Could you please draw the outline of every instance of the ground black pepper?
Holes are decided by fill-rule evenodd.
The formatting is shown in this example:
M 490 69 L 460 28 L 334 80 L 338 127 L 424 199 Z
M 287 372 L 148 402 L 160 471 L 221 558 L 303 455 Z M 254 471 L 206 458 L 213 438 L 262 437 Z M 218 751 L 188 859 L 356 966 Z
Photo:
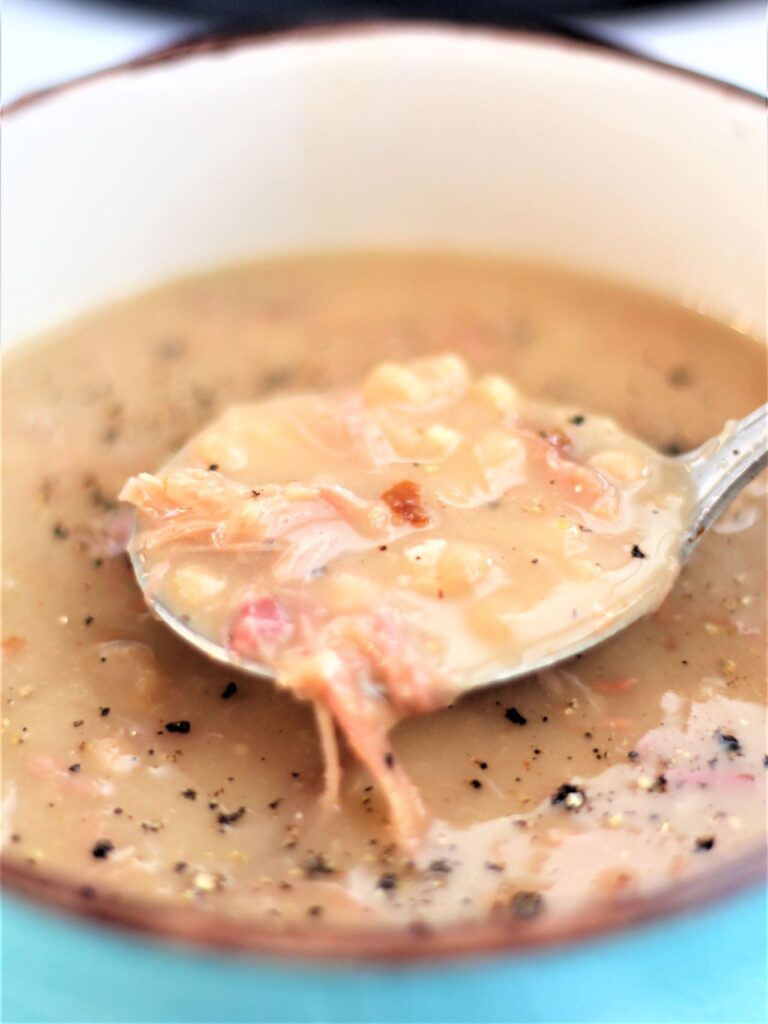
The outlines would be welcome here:
M 728 753 L 738 756 L 743 755 L 743 749 L 739 740 L 732 734 L 727 734 L 717 729 L 715 735 L 721 744 L 726 749 Z
M 190 732 L 190 722 L 186 720 L 181 720 L 165 724 L 165 730 L 170 733 L 175 733 L 186 734 Z
M 694 848 L 697 851 L 706 852 L 710 851 L 714 846 L 716 841 L 714 836 L 707 836 L 703 837 L 696 837 Z
M 91 849 L 92 856 L 97 859 L 106 859 L 114 849 L 114 844 L 109 840 L 98 840 Z
M 668 781 L 665 775 L 659 773 L 650 788 L 651 792 L 663 793 L 667 791 Z
M 565 783 L 560 785 L 551 798 L 552 805 L 562 805 L 569 810 L 577 810 L 586 802 L 586 795 L 583 789 L 571 783 Z
M 321 853 L 311 853 L 301 865 L 303 872 L 307 878 L 313 878 L 324 875 L 329 875 L 335 873 L 336 869 L 334 865 L 328 861 L 325 855 Z
M 631 550 L 631 557 L 636 558 L 643 559 L 647 557 L 646 555 L 638 545 L 634 544 Z
M 224 812 L 220 812 L 217 816 L 217 820 L 219 824 L 227 826 L 234 824 L 238 821 L 245 815 L 246 811 L 245 807 L 241 806 L 236 811 L 228 813 Z
M 221 694 L 221 699 L 228 700 L 238 692 L 238 688 L 236 683 L 233 681 L 229 681 L 226 685 L 224 689 Z
M 514 706 L 506 709 L 504 713 L 506 719 L 512 723 L 518 725 L 523 726 L 527 724 L 527 720 Z
M 510 907 L 515 917 L 522 919 L 530 919 L 535 917 L 543 911 L 544 907 L 544 900 L 542 894 L 538 892 L 521 890 L 514 894 L 511 901 Z

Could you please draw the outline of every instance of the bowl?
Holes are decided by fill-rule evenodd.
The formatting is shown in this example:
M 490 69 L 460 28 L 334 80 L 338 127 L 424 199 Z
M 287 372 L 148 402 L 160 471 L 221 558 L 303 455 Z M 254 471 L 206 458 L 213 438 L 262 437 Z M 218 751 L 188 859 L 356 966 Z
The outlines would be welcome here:
M 765 329 L 765 137 L 760 100 L 738 90 L 599 47 L 552 36 L 423 25 L 381 25 L 199 42 L 13 104 L 4 134 L 2 343 L 7 347 L 98 305 L 179 275 L 254 257 L 316 250 L 434 249 L 498 253 L 567 266 L 633 284 L 762 335 Z M 477 1021 L 760 1020 L 765 1001 L 765 851 L 753 850 L 723 870 L 653 897 L 636 898 L 554 926 L 482 924 L 420 935 L 297 928 L 287 932 L 223 920 L 196 909 L 82 898 L 75 885 L 6 862 L 3 873 L 4 1020 L 12 1021 Z

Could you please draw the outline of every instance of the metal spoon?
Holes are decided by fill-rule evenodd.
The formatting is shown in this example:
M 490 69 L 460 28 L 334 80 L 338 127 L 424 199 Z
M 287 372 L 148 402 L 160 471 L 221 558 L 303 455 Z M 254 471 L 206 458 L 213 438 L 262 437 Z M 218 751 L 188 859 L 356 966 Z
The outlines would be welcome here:
M 708 440 L 692 451 L 676 458 L 689 474 L 695 499 L 692 506 L 690 523 L 684 537 L 680 553 L 680 566 L 688 558 L 699 539 L 746 485 L 768 465 L 768 405 L 764 405 L 738 421 L 729 421 L 719 435 Z M 262 664 L 242 658 L 224 645 L 204 636 L 150 594 L 141 557 L 132 543 L 129 550 L 134 572 L 148 604 L 155 614 L 178 635 L 213 660 L 267 679 L 274 679 L 273 670 Z M 632 604 L 606 628 L 537 660 L 513 666 L 482 683 L 488 685 L 511 680 L 540 671 L 587 650 L 627 627 L 648 611 L 639 602 Z

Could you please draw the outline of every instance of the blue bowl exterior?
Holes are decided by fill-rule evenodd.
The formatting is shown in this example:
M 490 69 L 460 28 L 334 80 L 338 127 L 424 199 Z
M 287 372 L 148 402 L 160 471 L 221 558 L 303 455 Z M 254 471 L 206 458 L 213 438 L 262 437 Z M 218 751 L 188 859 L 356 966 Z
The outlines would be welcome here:
M 395 967 L 353 967 L 230 957 L 168 945 L 49 912 L 9 895 L 2 904 L 3 1020 L 6 1024 L 57 1022 L 242 1022 L 278 1024 L 282 1022 L 445 1022 L 668 1022 L 764 1022 L 766 1018 L 766 930 L 767 890 L 754 888 L 705 909 L 592 941 L 531 954 Z

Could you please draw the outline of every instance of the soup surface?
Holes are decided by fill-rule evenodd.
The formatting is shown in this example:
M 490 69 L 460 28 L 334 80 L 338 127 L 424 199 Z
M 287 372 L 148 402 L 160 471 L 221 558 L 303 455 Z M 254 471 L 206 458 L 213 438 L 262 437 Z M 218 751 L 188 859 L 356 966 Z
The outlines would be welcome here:
M 635 896 L 713 868 L 765 838 L 765 534 L 763 481 L 756 481 L 700 545 L 660 609 L 589 654 L 537 676 L 467 695 L 450 706 L 403 721 L 391 735 L 393 754 L 418 789 L 432 822 L 422 840 L 409 850 L 393 844 L 389 808 L 379 780 L 346 753 L 338 808 L 323 800 L 323 759 L 311 709 L 283 689 L 216 667 L 175 638 L 147 612 L 124 552 L 132 519 L 116 499 L 128 476 L 163 466 L 192 436 L 235 403 L 255 403 L 278 394 L 352 389 L 380 362 L 456 352 L 479 374 L 506 375 L 534 399 L 610 417 L 658 451 L 669 455 L 694 446 L 764 400 L 765 352 L 756 342 L 695 313 L 608 285 L 514 264 L 455 257 L 371 256 L 297 259 L 237 268 L 171 285 L 102 312 L 10 357 L 4 378 L 3 765 L 5 855 L 30 870 L 70 877 L 90 900 L 96 891 L 118 900 L 137 895 L 271 923 L 430 925 L 497 915 L 523 919 L 570 914 L 586 904 Z M 398 558 L 421 538 L 411 535 L 381 557 Z M 463 467 L 452 482 L 460 489 L 471 479 Z

